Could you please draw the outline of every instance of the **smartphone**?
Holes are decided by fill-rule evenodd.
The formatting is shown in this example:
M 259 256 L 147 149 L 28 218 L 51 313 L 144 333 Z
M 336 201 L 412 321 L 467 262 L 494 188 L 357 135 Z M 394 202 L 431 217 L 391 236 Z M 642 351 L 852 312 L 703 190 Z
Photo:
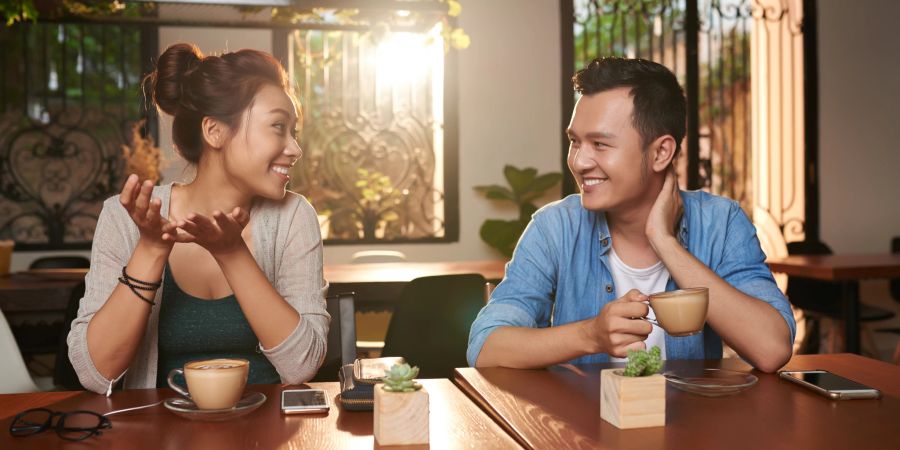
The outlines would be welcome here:
M 282 391 L 281 400 L 281 407 L 284 414 L 311 414 L 328 412 L 330 407 L 327 401 L 325 391 L 318 389 L 296 389 L 292 390 L 286 390 Z
M 848 379 L 839 376 L 824 370 L 808 370 L 804 371 L 780 371 L 778 376 L 801 385 L 832 399 L 856 399 L 879 398 L 882 393 L 878 390 L 864 385 Z

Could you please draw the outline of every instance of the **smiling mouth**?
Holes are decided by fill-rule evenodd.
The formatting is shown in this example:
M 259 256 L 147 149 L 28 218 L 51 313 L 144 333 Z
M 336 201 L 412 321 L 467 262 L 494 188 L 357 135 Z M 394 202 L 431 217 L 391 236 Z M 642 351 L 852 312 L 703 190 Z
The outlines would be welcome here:
M 598 178 L 592 178 L 590 179 L 584 179 L 582 184 L 586 187 L 599 185 L 600 184 L 605 182 L 608 181 L 608 178 L 596 179 Z
M 278 165 L 273 165 L 271 168 L 272 171 L 284 177 L 289 179 L 290 178 L 289 174 L 290 170 L 290 167 L 286 166 Z

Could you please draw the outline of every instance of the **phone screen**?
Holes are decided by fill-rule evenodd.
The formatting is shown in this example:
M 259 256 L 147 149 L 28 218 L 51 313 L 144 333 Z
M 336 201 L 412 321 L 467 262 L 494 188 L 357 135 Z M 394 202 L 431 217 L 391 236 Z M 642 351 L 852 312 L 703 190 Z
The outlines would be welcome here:
M 806 382 L 817 386 L 825 390 L 832 391 L 867 390 L 871 390 L 872 388 L 856 382 L 825 371 L 811 371 L 807 372 L 787 372 L 786 375 Z
M 327 404 L 324 391 L 322 390 L 287 390 L 282 392 L 282 404 L 283 408 L 327 408 Z

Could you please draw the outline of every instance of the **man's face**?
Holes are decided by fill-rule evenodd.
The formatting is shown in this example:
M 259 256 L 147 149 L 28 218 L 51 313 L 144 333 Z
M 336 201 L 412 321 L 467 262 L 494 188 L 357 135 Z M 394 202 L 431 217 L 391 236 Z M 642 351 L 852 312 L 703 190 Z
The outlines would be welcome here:
M 582 206 L 589 210 L 619 212 L 638 206 L 648 198 L 646 180 L 649 174 L 645 161 L 639 133 L 632 125 L 633 101 L 629 93 L 630 89 L 625 87 L 583 96 L 576 103 L 567 133 L 570 141 L 567 163 L 582 194 Z

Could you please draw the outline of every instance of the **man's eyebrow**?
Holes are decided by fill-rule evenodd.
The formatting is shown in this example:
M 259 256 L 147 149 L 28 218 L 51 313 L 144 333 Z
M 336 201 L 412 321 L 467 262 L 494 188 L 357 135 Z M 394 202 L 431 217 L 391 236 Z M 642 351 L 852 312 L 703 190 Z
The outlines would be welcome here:
M 613 139 L 617 136 L 608 132 L 598 131 L 590 132 L 585 135 L 586 138 L 591 139 Z M 575 135 L 574 131 L 570 128 L 566 129 L 566 134 L 570 136 L 574 136 Z
M 588 138 L 613 139 L 617 136 L 613 134 L 608 132 L 591 132 L 586 134 L 587 139 Z

